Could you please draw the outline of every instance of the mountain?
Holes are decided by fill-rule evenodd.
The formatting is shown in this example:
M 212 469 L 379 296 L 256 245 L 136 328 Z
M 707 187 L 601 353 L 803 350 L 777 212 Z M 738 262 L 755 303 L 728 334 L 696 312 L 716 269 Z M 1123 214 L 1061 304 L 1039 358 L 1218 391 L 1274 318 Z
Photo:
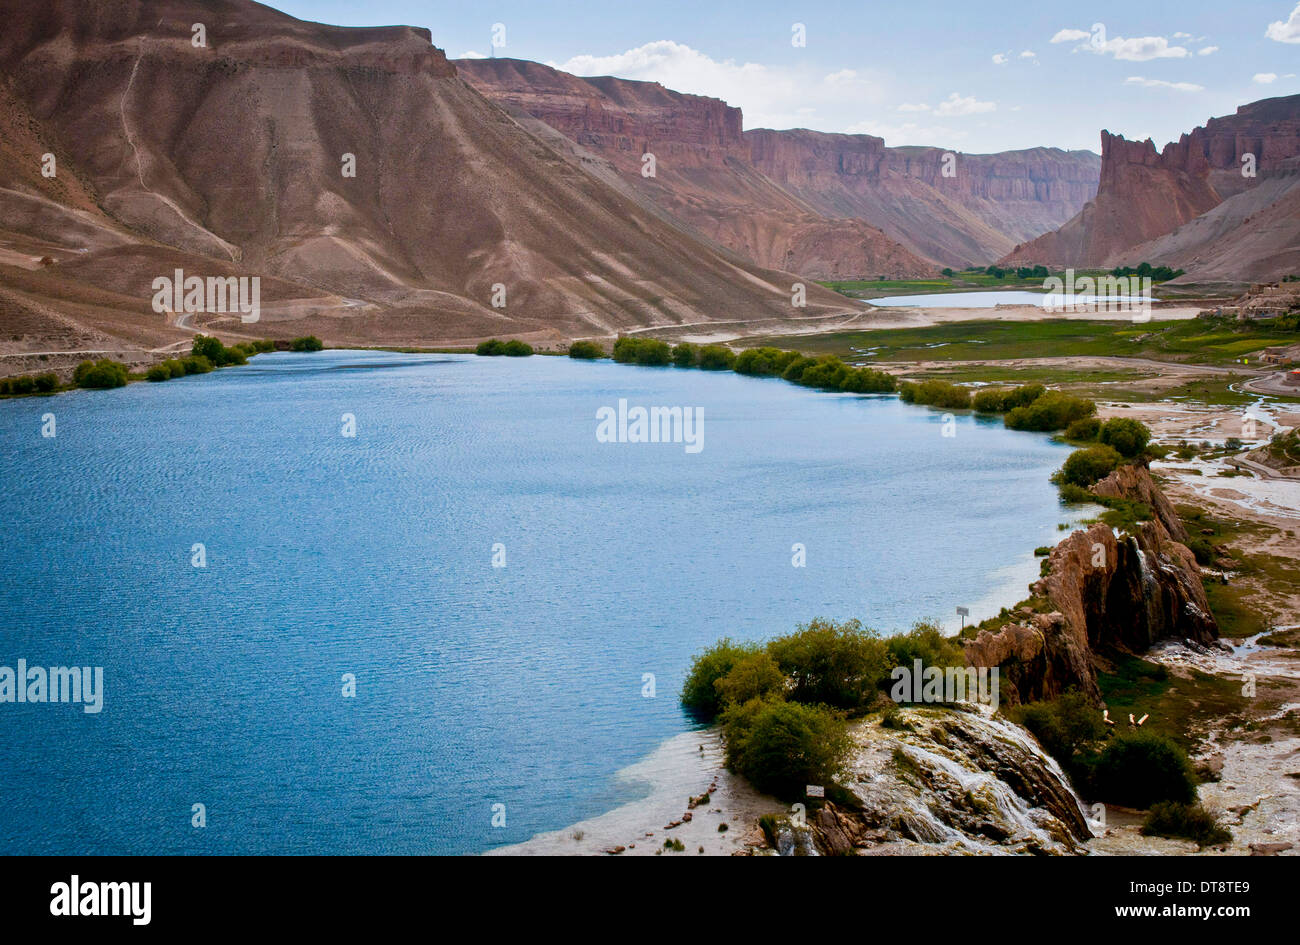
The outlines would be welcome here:
M 1226 288 L 1252 282 L 1275 281 L 1300 267 L 1300 101 L 1300 95 L 1262 100 L 1239 108 L 1234 115 L 1213 119 L 1157 152 L 1152 141 L 1134 142 L 1102 131 L 1102 167 L 1098 194 L 1079 214 L 1057 230 L 1017 247 L 1003 261 L 1007 264 L 1041 264 L 1087 268 L 1133 265 L 1143 261 L 1187 270 L 1177 284 Z
M 247 0 L 0 0 L 0 131 L 0 313 L 13 312 L 26 328 L 5 333 L 5 342 L 31 351 L 60 337 L 98 338 L 103 345 L 162 344 L 189 337 L 150 309 L 152 279 L 182 267 L 189 275 L 258 275 L 265 280 L 261 324 L 241 327 L 237 317 L 199 316 L 198 326 L 256 335 L 317 334 L 335 343 L 431 344 L 510 334 L 544 342 L 655 325 L 800 317 L 845 311 L 843 298 L 811 283 L 803 310 L 790 304 L 794 274 L 756 266 L 586 172 L 463 82 L 427 30 L 409 27 L 343 28 L 304 22 Z M 40 174 L 46 153 L 56 156 L 56 177 Z M 495 285 L 506 287 L 506 307 L 491 306 Z M 193 24 L 203 24 L 206 45 L 197 45 Z M 347 154 L 355 157 L 355 177 L 346 174 Z
M 955 177 L 942 177 L 943 150 L 935 148 L 887 148 L 879 137 L 806 131 L 743 130 L 742 111 L 716 99 L 672 91 L 657 83 L 602 77 L 577 77 L 538 63 L 508 59 L 468 59 L 455 62 L 465 80 L 521 119 L 545 123 L 569 140 L 586 168 L 616 173 L 628 191 L 707 236 L 761 264 L 789 268 L 817 278 L 838 278 L 921 275 L 943 266 L 985 265 L 1016 245 L 1064 223 L 1095 194 L 1099 160 L 1096 154 L 1044 148 L 988 155 L 957 154 Z M 656 177 L 641 176 L 642 154 L 655 154 Z
M 680 93 L 652 83 L 607 77 L 581 78 L 535 62 L 509 59 L 469 59 L 456 61 L 461 75 L 479 91 L 523 120 L 532 118 L 556 130 L 575 145 L 574 155 L 587 169 L 622 188 L 632 197 L 687 224 L 696 232 L 764 266 L 788 269 L 817 279 L 856 278 L 882 274 L 902 278 L 930 274 L 934 266 L 863 220 L 824 214 L 782 189 L 752 166 L 740 110 L 717 99 Z M 653 177 L 643 173 L 643 154 L 654 155 Z

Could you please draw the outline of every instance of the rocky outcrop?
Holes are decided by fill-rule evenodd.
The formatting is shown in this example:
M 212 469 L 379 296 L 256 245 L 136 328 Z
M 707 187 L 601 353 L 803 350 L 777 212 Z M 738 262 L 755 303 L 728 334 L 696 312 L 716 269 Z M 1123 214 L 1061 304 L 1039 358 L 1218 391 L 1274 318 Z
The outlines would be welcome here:
M 1205 594 L 1195 557 L 1184 543 L 1188 537 L 1174 509 L 1142 465 L 1122 466 L 1094 487 L 1096 495 L 1144 503 L 1151 509 L 1152 519 L 1141 523 L 1132 534 L 1117 536 L 1110 527 L 1099 523 L 1075 532 L 1055 547 L 1047 559 L 1046 575 L 1029 588 L 1041 613 L 1025 613 L 997 630 L 985 630 L 964 644 L 970 665 L 1000 668 L 1001 700 L 1010 703 L 1054 698 L 1074 687 L 1099 706 L 1102 700 L 1096 680 L 1095 657 L 1114 651 L 1143 652 L 1159 639 L 1182 638 L 1205 644 L 1218 638 L 1218 628 Z
M 1061 228 L 1018 246 L 1004 258 L 1004 265 L 1043 264 L 1054 266 L 1107 267 L 1148 262 L 1186 269 L 1181 284 L 1229 284 L 1276 280 L 1300 263 L 1300 129 L 1299 95 L 1259 101 L 1239 108 L 1234 115 L 1213 119 L 1157 152 L 1153 141 L 1130 141 L 1103 130 L 1100 181 L 1096 197 Z
M 786 821 L 775 826 L 775 850 L 784 855 L 1008 853 L 1076 854 L 1091 834 L 1080 803 L 1060 768 L 1025 730 L 982 709 L 939 709 L 914 707 L 897 709 L 888 727 L 877 718 L 859 723 L 851 730 L 854 746 L 844 784 L 851 796 L 820 805 L 808 813 L 805 827 Z

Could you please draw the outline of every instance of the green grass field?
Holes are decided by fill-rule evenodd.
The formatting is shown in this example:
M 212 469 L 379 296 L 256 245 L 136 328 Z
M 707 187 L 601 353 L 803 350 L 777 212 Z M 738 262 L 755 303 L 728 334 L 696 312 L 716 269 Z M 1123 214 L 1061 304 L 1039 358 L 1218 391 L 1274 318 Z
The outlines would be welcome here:
M 1020 279 L 1013 272 L 1008 272 L 1001 278 L 982 272 L 956 272 L 950 277 L 939 275 L 925 278 L 898 280 L 889 279 L 867 280 L 835 280 L 820 282 L 825 286 L 849 297 L 867 299 L 889 295 L 925 294 L 969 290 L 983 290 L 1000 288 L 1034 290 L 1043 290 L 1043 277 Z M 1107 270 L 1075 270 L 1076 279 L 1086 276 L 1095 277 L 1108 274 Z M 1064 273 L 1051 273 L 1062 278 Z
M 1250 323 L 1238 328 L 1235 322 L 1201 320 L 1132 322 L 1052 319 L 1026 322 L 992 321 L 961 321 L 926 327 L 843 332 L 800 338 L 799 348 L 811 354 L 834 354 L 851 361 L 961 361 L 1061 357 L 1128 357 L 1216 365 L 1229 365 L 1265 347 L 1295 343 L 1300 335 L 1274 330 L 1270 322 Z M 741 346 L 788 344 L 789 338 L 756 338 L 737 343 Z

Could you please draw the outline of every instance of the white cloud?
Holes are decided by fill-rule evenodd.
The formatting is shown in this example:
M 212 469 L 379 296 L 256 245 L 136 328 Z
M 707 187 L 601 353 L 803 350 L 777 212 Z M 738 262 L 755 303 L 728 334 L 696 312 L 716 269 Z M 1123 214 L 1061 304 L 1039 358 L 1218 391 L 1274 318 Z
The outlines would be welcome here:
M 612 75 L 628 79 L 658 82 L 676 91 L 719 98 L 744 110 L 745 127 L 786 128 L 811 124 L 823 128 L 849 122 L 867 106 L 880 104 L 883 98 L 880 86 L 863 73 L 848 68 L 828 74 L 805 67 L 768 66 L 760 63 L 713 59 L 707 53 L 671 40 L 656 40 L 611 56 L 580 55 L 563 62 L 545 63 L 555 68 L 581 76 Z
M 1296 5 L 1286 22 L 1276 21 L 1268 25 L 1265 36 L 1268 38 L 1282 43 L 1300 43 L 1300 4 Z
M 1272 84 L 1279 76 L 1275 73 L 1259 73 L 1254 75 L 1252 81 L 1258 84 Z
M 887 145 L 892 146 L 922 145 L 929 146 L 951 147 L 967 137 L 966 132 L 946 126 L 934 125 L 922 125 L 911 122 L 896 125 L 874 121 L 862 121 L 845 128 L 847 134 L 862 134 L 873 135 L 884 139 Z
M 1050 43 L 1078 42 L 1077 49 L 1101 55 L 1112 55 L 1116 60 L 1131 61 L 1146 61 L 1162 58 L 1184 58 L 1192 55 L 1186 47 L 1179 45 L 1171 45 L 1167 38 L 1160 36 L 1130 37 L 1116 36 L 1107 40 L 1099 24 L 1096 36 L 1086 31 L 1074 29 L 1061 29 L 1051 38 Z
M 1036 58 L 1036 53 L 1030 50 L 1025 50 L 1020 53 L 1019 58 L 1024 59 L 1031 59 Z
M 903 112 L 926 112 L 931 110 L 931 106 L 923 103 L 913 104 L 904 103 L 898 106 L 898 111 Z
M 961 116 L 991 112 L 996 110 L 996 103 L 980 101 L 973 97 L 963 97 L 954 91 L 950 96 L 935 108 L 935 114 L 942 116 Z
M 458 58 L 463 59 L 482 59 L 489 58 L 484 54 L 470 50 L 472 51 L 468 51 L 462 52 Z
M 1213 46 L 1208 46 L 1198 50 L 1197 55 L 1202 56 L 1207 56 L 1219 51 L 1219 47 L 1212 45 Z
M 1185 92 L 1195 92 L 1204 91 L 1204 86 L 1186 82 L 1171 82 L 1163 80 L 1146 78 L 1138 76 L 1132 76 L 1125 80 L 1125 84 L 1138 85 L 1150 88 L 1165 88 Z
M 1002 53 L 997 53 L 992 56 L 992 62 L 997 65 L 1006 65 L 1009 61 L 1008 56 Z
M 1173 34 L 1173 38 L 1180 40 L 1192 39 L 1192 34 L 1180 31 Z

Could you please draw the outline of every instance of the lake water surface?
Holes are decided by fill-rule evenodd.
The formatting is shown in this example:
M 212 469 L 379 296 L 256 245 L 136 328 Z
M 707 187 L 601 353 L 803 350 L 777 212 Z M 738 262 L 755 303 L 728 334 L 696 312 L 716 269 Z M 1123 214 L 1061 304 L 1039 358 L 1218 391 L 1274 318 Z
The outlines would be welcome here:
M 675 700 L 691 655 L 720 637 L 766 639 L 814 616 L 857 617 L 887 632 L 970 605 L 975 620 L 1018 598 L 1038 568 L 1031 549 L 1054 541 L 1063 513 L 1048 478 L 1069 449 L 962 414 L 945 437 L 942 414 L 894 399 L 818 393 L 775 380 L 544 357 L 517 359 L 337 351 L 259 356 L 246 367 L 158 384 L 1 402 L 0 666 L 103 666 L 104 707 L 97 715 L 70 704 L 0 704 L 0 853 L 476 853 L 595 815 L 631 798 L 613 774 L 692 726 Z M 596 411 L 619 402 L 703 409 L 703 450 L 689 455 L 681 444 L 598 443 Z M 56 414 L 57 437 L 40 436 L 43 414 Z M 205 804 L 207 827 L 191 827 L 193 804 Z M 806 547 L 806 567 L 792 567 L 794 544 Z M 203 543 L 207 567 L 192 566 L 194 544 Z M 506 567 L 492 567 L 493 545 L 504 545 Z M 355 417 L 356 437 L 341 436 L 345 413 Z M 355 698 L 342 696 L 345 673 L 356 677 Z

